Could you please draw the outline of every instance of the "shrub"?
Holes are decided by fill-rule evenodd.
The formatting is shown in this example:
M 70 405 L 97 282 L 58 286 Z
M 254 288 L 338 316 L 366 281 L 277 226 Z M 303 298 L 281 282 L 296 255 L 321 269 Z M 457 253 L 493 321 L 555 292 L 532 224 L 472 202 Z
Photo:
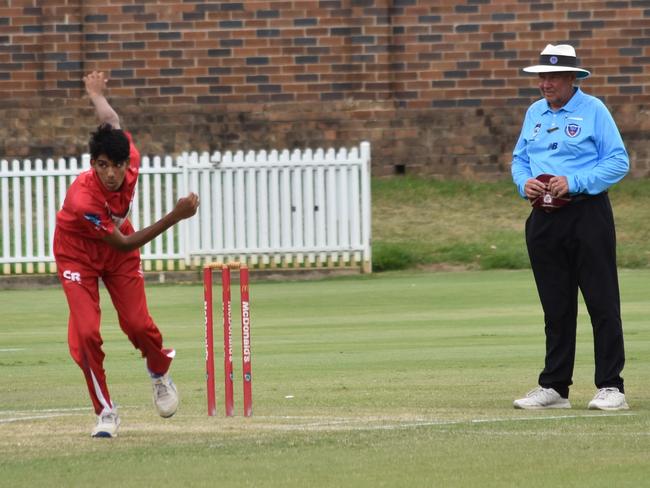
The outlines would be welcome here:
M 400 244 L 379 242 L 375 242 L 373 246 L 373 271 L 385 271 L 406 269 L 415 265 L 418 260 L 414 252 L 408 250 L 404 244 Z

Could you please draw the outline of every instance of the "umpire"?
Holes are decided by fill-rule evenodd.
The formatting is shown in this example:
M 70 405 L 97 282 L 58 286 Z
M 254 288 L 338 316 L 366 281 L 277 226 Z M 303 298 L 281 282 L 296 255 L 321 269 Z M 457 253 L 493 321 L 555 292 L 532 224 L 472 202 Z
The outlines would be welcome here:
M 582 293 L 591 319 L 594 341 L 596 395 L 588 404 L 589 409 L 614 410 L 627 409 L 622 372 L 625 360 L 616 259 L 616 241 L 614 220 L 607 189 L 622 179 L 629 169 L 629 158 L 612 115 L 600 100 L 583 92 L 574 82 L 591 74 L 578 66 L 575 50 L 571 45 L 549 45 L 541 52 L 539 64 L 525 68 L 525 72 L 538 74 L 538 86 L 543 98 L 528 107 L 519 139 L 513 152 L 512 175 L 520 195 L 532 202 L 533 208 L 525 226 L 526 244 L 545 319 L 546 352 L 544 368 L 538 379 L 538 387 L 514 402 L 514 407 L 524 409 L 570 408 L 569 397 L 575 357 L 578 302 L 578 289 Z

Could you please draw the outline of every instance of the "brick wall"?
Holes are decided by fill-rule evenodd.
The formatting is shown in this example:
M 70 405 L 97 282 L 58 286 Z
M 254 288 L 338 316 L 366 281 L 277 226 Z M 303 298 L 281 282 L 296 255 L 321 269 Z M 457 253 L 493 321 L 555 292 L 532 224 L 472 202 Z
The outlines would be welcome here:
M 527 105 L 538 96 L 535 78 L 522 75 L 521 68 L 535 62 L 546 43 L 569 42 L 576 46 L 581 64 L 594 74 L 583 83 L 583 90 L 603 98 L 614 115 L 628 147 L 635 175 L 650 175 L 650 151 L 645 137 L 650 131 L 650 0 L 545 1 L 541 0 L 311 0 L 234 2 L 195 0 L 0 0 L 0 157 L 25 157 L 75 154 L 84 151 L 88 132 L 96 124 L 88 101 L 83 98 L 81 76 L 93 68 L 110 72 L 110 99 L 144 153 L 177 152 L 190 149 L 246 149 L 351 145 L 363 140 L 372 141 L 374 174 L 401 172 L 486 179 L 501 178 L 509 172 L 510 155 Z

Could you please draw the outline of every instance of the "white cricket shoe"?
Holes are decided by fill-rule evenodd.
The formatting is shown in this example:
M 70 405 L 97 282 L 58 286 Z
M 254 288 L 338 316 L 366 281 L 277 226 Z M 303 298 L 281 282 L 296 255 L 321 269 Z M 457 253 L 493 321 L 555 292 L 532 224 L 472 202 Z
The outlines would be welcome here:
M 517 399 L 513 402 L 514 408 L 519 409 L 567 409 L 571 408 L 569 400 L 565 398 L 562 398 L 558 392 L 552 388 L 544 388 L 540 386 L 532 390 L 523 398 Z
M 176 413 L 179 401 L 179 398 L 177 390 L 173 382 L 168 374 L 157 377 L 152 377 L 153 393 L 153 402 L 160 416 L 164 418 L 168 418 L 172 416 Z
M 614 387 L 600 388 L 588 405 L 588 409 L 607 410 L 626 410 L 630 408 L 626 402 L 625 395 L 619 391 L 619 389 Z
M 110 409 L 105 408 L 98 417 L 96 425 L 92 432 L 91 436 L 97 438 L 110 438 L 117 437 L 117 432 L 120 424 L 120 420 L 116 408 Z

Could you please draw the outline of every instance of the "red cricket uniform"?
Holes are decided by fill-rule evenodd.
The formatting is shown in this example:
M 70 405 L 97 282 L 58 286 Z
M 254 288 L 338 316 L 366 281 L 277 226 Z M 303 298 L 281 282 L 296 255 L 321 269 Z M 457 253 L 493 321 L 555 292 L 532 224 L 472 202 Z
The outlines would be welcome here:
M 139 250 L 125 252 L 117 250 L 101 239 L 112 233 L 116 225 L 125 236 L 135 232 L 127 216 L 130 210 L 139 173 L 140 155 L 133 143 L 130 133 L 126 133 L 130 143 L 130 164 L 123 183 L 118 191 L 112 192 L 106 189 L 92 168 L 80 174 L 68 189 L 62 209 L 58 212 L 53 247 L 58 276 L 62 284 L 69 306 L 68 342 L 71 355 L 84 373 L 95 411 L 99 415 L 104 408 L 113 408 L 106 382 L 103 361 L 98 284 L 98 278 L 102 278 L 117 311 L 120 326 L 135 347 L 141 351 L 150 373 L 163 374 L 168 370 L 174 354 L 173 350 L 163 349 L 161 334 L 148 313 Z

